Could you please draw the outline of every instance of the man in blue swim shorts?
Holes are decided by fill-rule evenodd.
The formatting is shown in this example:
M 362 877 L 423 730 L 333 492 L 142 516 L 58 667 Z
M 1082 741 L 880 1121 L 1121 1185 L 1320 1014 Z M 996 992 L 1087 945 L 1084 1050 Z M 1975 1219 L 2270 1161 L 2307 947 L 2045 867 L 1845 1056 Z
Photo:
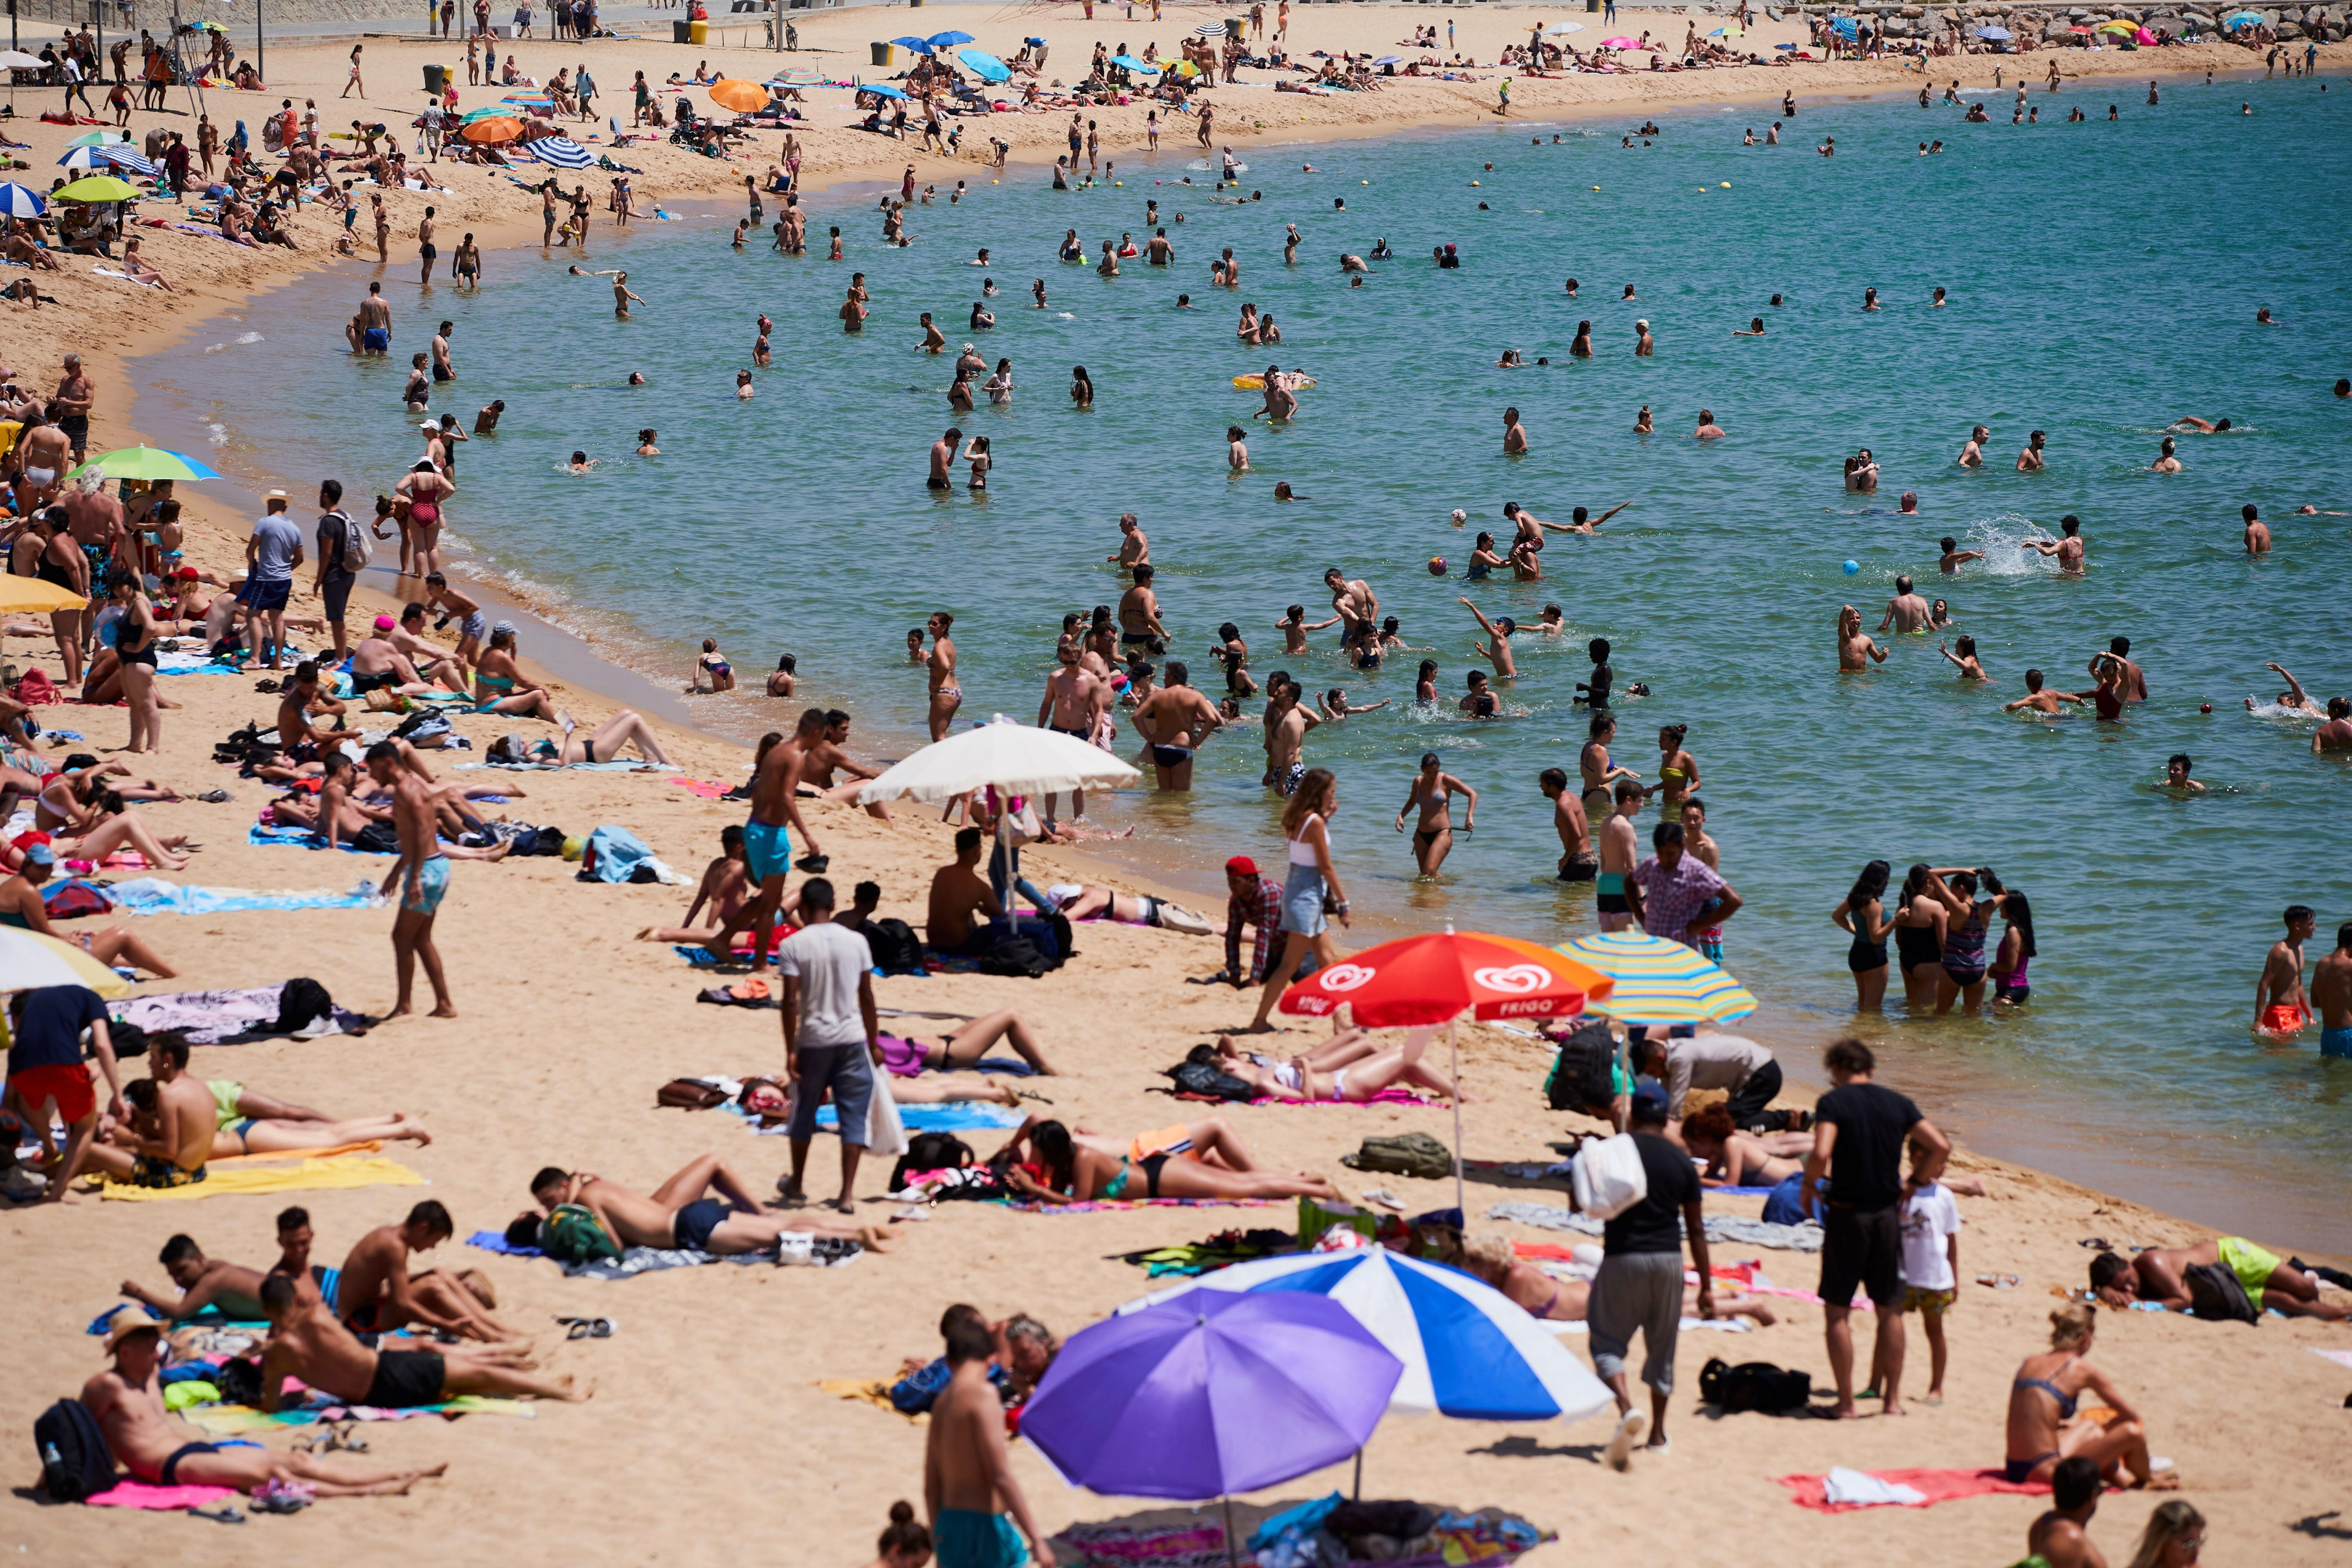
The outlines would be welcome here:
M 1002 1399 L 987 1376 L 995 1344 L 988 1326 L 974 1319 L 960 1318 L 945 1327 L 945 1356 L 950 1378 L 932 1406 L 926 1440 L 925 1494 L 939 1568 L 1016 1568 L 1033 1559 L 1042 1568 L 1053 1568 L 1056 1558 L 1030 1512 L 1024 1492 L 1008 1466 Z
M 2336 947 L 2317 963 L 2306 991 L 2311 1002 L 2319 1014 L 2323 1027 L 2320 1048 L 2322 1056 L 2352 1059 L 2352 922 L 2339 926 Z
M 371 747 L 366 755 L 366 769 L 377 784 L 391 788 L 394 797 L 394 824 L 399 845 L 399 857 L 380 885 L 383 897 L 392 898 L 397 887 L 399 904 L 393 934 L 398 987 L 394 1017 L 413 1012 L 412 994 L 415 967 L 421 958 L 435 995 L 434 1018 L 453 1018 L 457 1015 L 447 990 L 441 958 L 432 939 L 432 927 L 448 885 L 449 860 L 439 852 L 435 803 L 425 779 L 404 765 L 399 750 L 388 740 Z
M 383 298 L 381 282 L 371 283 L 368 296 L 363 299 L 353 319 L 347 329 L 347 336 L 355 353 L 370 355 L 388 354 L 390 344 L 391 312 L 389 303 Z
M 797 790 L 809 747 L 823 742 L 826 727 L 825 711 L 811 707 L 803 713 L 793 737 L 766 747 L 756 763 L 751 814 L 743 831 L 748 874 L 758 891 L 707 945 L 707 950 L 723 960 L 729 956 L 734 933 L 749 927 L 753 935 L 751 967 L 756 974 L 767 967 L 774 918 L 783 899 L 785 880 L 793 863 L 788 827 L 800 831 L 812 873 L 824 869 L 817 844 L 798 811 Z

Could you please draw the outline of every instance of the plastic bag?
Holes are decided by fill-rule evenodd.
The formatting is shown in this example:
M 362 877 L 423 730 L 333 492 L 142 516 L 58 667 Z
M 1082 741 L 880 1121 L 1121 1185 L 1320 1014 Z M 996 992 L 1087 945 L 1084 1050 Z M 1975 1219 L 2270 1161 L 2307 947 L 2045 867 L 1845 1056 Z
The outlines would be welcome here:
M 1629 1134 L 1603 1139 L 1587 1139 L 1576 1154 L 1572 1167 L 1573 1194 L 1577 1207 L 1591 1218 L 1605 1220 L 1614 1218 L 1647 1197 L 1647 1176 L 1633 1139 Z

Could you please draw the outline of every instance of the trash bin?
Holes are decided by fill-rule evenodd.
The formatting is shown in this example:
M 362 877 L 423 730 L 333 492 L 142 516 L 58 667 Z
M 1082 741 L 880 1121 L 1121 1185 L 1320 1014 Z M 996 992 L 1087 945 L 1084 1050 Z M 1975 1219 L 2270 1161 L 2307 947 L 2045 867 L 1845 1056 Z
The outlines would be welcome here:
M 872 65 L 879 68 L 892 65 L 893 47 L 892 44 L 882 42 L 872 42 L 870 46 Z
M 424 89 L 426 93 L 438 97 L 445 91 L 446 77 L 445 68 L 438 64 L 425 64 L 423 68 L 423 78 Z
M 697 46 L 706 45 L 709 23 L 703 20 L 695 20 L 686 24 L 687 35 L 686 41 Z
M 673 24 L 673 42 L 677 44 L 688 44 L 693 42 L 690 28 L 692 24 L 684 20 L 675 20 Z

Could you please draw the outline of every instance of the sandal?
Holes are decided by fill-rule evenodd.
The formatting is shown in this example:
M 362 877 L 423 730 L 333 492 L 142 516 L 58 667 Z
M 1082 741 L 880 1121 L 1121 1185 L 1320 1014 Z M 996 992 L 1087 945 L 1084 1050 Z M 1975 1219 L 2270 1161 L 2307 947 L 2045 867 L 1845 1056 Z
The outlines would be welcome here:
M 566 1339 L 571 1340 L 609 1338 L 614 1331 L 615 1323 L 609 1318 L 557 1318 L 558 1322 L 570 1325 Z
M 234 1505 L 224 1502 L 215 1507 L 190 1507 L 186 1511 L 190 1515 L 226 1524 L 243 1524 L 247 1517 Z
M 226 789 L 217 788 L 194 797 L 195 800 L 206 803 L 225 803 L 232 800 L 233 797 Z

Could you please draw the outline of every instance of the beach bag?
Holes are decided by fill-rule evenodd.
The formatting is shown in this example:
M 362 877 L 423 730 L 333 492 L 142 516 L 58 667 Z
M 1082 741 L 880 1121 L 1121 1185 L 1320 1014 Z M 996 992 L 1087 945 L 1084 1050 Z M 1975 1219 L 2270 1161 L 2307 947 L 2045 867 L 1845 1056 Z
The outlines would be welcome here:
M 1178 1094 L 1223 1102 L 1246 1103 L 1255 1098 L 1257 1092 L 1253 1085 L 1216 1066 L 1213 1046 L 1197 1046 L 1186 1061 L 1167 1071 Z
M 2190 1297 L 2192 1314 L 2202 1321 L 2257 1322 L 2261 1314 L 2233 1271 L 2226 1265 L 2218 1262 L 2190 1266 L 2182 1270 L 2183 1283 Z
M 28 706 L 34 706 L 62 704 L 64 699 L 49 678 L 39 668 L 26 671 L 17 685 L 16 694 L 17 700 Z
M 1572 1184 L 1575 1207 L 1589 1217 L 1604 1220 L 1614 1218 L 1647 1197 L 1647 1176 L 1633 1138 L 1628 1134 L 1607 1138 L 1584 1140 L 1572 1162 Z
M 583 853 L 579 879 L 614 883 L 628 883 L 639 863 L 652 859 L 652 851 L 625 827 L 606 825 L 592 831 Z
M 43 888 L 42 896 L 47 915 L 53 920 L 78 918 L 105 913 L 114 907 L 111 899 L 97 884 L 74 877 Z
M 1440 1140 L 1424 1132 L 1416 1131 L 1401 1134 L 1367 1136 L 1355 1155 L 1342 1156 L 1342 1163 L 1362 1171 L 1401 1175 L 1426 1179 L 1441 1179 L 1455 1174 L 1453 1154 Z
M 893 1385 L 887 1394 L 890 1404 L 900 1414 L 910 1416 L 929 1412 L 949 1383 L 952 1372 L 943 1357 L 933 1361 Z
M 397 831 L 392 824 L 377 821 L 369 821 L 352 836 L 349 841 L 354 851 L 371 853 L 397 853 L 399 850 Z
M 1560 1041 L 1545 1089 L 1547 1103 L 1552 1110 L 1604 1113 L 1615 1094 L 1612 1071 L 1616 1057 L 1616 1045 L 1605 1019 L 1586 1019 Z
M 1714 1405 L 1727 1414 L 1751 1412 L 1779 1414 L 1803 1408 L 1811 1400 L 1811 1376 L 1802 1370 L 1783 1369 L 1770 1363 L 1751 1363 L 1732 1366 L 1718 1358 L 1709 1360 L 1700 1373 L 1699 1386 L 1701 1401 Z
M 1211 934 L 1213 926 L 1205 916 L 1184 906 L 1163 903 L 1160 914 L 1160 927 L 1188 935 L 1203 936 Z
M 867 1152 L 877 1157 L 893 1157 L 906 1153 L 909 1147 L 908 1134 L 890 1085 L 888 1072 L 876 1071 L 871 1074 L 873 1082 L 866 1132 Z
M 1054 967 L 1037 945 L 1027 937 L 1014 936 L 1000 942 L 976 960 L 977 972 L 985 975 L 1040 978 Z
M 656 1106 L 698 1110 L 713 1108 L 725 1103 L 729 1097 L 723 1090 L 698 1080 L 680 1078 L 664 1084 L 656 1092 Z
M 322 516 L 321 522 L 335 520 L 340 524 L 342 535 L 341 570 L 346 573 L 356 574 L 366 570 L 370 563 L 370 551 L 366 530 L 346 512 L 339 507 Z
M 920 974 L 926 969 L 926 957 L 922 943 L 908 922 L 891 916 L 864 921 L 863 931 L 872 954 L 873 967 L 887 974 Z
M 974 1155 L 970 1146 L 950 1134 L 934 1131 L 917 1133 L 910 1140 L 907 1151 L 895 1166 L 888 1187 L 893 1192 L 903 1190 L 908 1173 L 947 1169 L 962 1169 L 971 1166 Z
M 112 1457 L 96 1416 L 77 1398 L 58 1399 L 36 1420 L 33 1430 L 35 1445 L 40 1463 L 43 1487 L 54 1500 L 78 1503 L 111 1489 L 117 1482 Z
M 332 1019 L 334 1009 L 331 995 L 322 984 L 312 978 L 301 977 L 289 980 L 280 991 L 278 1014 L 272 1028 L 276 1033 L 299 1033 L 319 1019 Z
M 565 1264 L 580 1264 L 620 1257 L 620 1249 L 590 1209 L 578 1204 L 559 1205 L 540 1226 L 540 1248 L 548 1257 Z

